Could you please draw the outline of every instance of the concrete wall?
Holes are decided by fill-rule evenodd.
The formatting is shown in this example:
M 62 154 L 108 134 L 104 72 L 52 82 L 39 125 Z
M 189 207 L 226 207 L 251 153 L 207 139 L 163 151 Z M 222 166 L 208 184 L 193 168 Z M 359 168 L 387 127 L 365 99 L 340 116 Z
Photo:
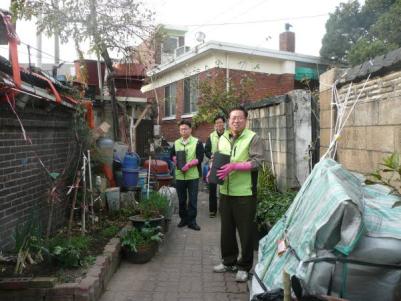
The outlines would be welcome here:
M 279 187 L 283 190 L 301 186 L 309 174 L 309 166 L 310 162 L 309 153 L 309 147 L 311 144 L 312 135 L 311 118 L 311 96 L 307 91 L 301 90 L 294 90 L 279 99 L 279 101 L 274 101 L 258 108 L 249 109 L 249 128 L 253 130 L 263 139 L 265 147 L 267 163 L 270 167 L 273 162 L 277 180 Z M 271 139 L 271 148 L 269 142 L 269 132 Z
M 350 116 L 340 137 L 337 150 L 337 161 L 350 170 L 366 174 L 375 170 L 384 157 L 395 151 L 401 152 L 401 71 L 393 71 L 382 75 L 372 77 L 366 85 L 361 95 L 359 103 L 355 106 L 355 110 Z M 323 74 L 320 78 L 320 106 L 321 146 L 320 151 L 321 155 L 325 153 L 330 142 L 331 112 L 330 104 L 332 99 L 332 93 L 331 86 L 338 76 L 339 69 L 333 69 Z M 350 98 L 351 105 L 361 91 L 365 81 L 352 84 Z M 338 89 L 339 96 L 344 99 L 351 83 L 347 83 Z
M 19 123 L 6 102 L 0 102 L 0 238 L 0 250 L 13 247 L 13 237 L 17 224 L 26 222 L 36 208 L 45 229 L 48 216 L 48 198 L 47 193 L 50 186 L 50 179 L 37 159 L 41 158 L 46 167 L 52 172 L 63 172 L 69 152 L 73 152 L 74 135 L 72 129 L 72 111 L 59 106 L 49 111 L 48 108 L 40 108 L 36 101 L 35 107 L 28 104 L 23 110 L 17 110 L 27 134 L 32 139 L 32 146 L 24 140 Z M 57 202 L 52 223 L 55 228 L 63 224 L 66 219 L 66 203 L 64 195 L 61 195 L 61 202 Z

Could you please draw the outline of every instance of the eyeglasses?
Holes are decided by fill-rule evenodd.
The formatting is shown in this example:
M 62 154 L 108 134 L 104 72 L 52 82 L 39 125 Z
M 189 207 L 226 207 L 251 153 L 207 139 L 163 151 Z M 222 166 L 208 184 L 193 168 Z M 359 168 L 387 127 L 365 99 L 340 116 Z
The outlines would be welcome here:
M 245 118 L 240 116 L 236 116 L 234 117 L 230 117 L 231 120 L 236 121 L 241 121 L 245 120 Z

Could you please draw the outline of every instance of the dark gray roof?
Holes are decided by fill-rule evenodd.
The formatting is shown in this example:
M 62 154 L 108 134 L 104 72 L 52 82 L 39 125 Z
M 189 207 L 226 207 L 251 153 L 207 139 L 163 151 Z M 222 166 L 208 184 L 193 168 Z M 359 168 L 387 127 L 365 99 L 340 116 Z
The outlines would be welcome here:
M 250 103 L 245 104 L 244 107 L 248 110 L 256 109 L 259 108 L 266 107 L 278 104 L 283 102 L 287 102 L 290 100 L 289 99 L 288 95 L 280 95 L 278 96 L 274 96 L 265 98 L 256 102 Z
M 389 72 L 397 70 L 401 70 L 401 48 L 388 52 L 388 53 L 384 55 L 380 55 L 369 61 L 367 61 L 350 69 L 346 69 L 339 81 L 339 85 L 352 81 L 359 81 L 366 78 L 369 74 L 376 75 L 384 74 Z

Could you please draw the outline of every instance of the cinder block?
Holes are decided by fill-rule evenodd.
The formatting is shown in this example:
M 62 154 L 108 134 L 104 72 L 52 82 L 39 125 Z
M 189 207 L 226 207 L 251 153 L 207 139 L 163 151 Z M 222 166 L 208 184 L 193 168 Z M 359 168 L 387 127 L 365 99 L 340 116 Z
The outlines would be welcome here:
M 384 152 L 392 152 L 395 150 L 394 139 L 395 135 L 393 126 L 378 126 L 374 127 L 366 127 L 366 146 L 367 150 L 370 150 Z
M 379 109 L 378 118 L 378 124 L 381 125 L 401 125 L 401 98 L 400 98 L 396 100 L 388 100 L 380 101 L 378 104 L 378 111 Z
M 359 103 L 355 106 L 354 115 L 354 120 L 353 125 L 358 126 L 368 126 L 375 125 L 379 124 L 379 106 L 378 102 L 374 101 L 370 102 Z
M 368 140 L 367 132 L 367 128 L 365 127 L 348 127 L 344 128 L 340 136 L 339 141 L 339 145 L 341 148 L 362 149 L 366 149 L 367 147 L 367 138 Z

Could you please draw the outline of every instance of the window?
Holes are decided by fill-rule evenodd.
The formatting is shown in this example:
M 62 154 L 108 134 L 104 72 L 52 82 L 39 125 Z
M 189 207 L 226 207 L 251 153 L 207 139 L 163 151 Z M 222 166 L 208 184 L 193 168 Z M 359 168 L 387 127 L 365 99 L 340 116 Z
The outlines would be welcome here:
M 173 54 L 175 49 L 178 47 L 179 43 L 179 42 L 178 38 L 174 37 L 166 37 L 163 43 L 163 51 L 164 53 L 168 53 Z
M 174 116 L 175 116 L 176 106 L 176 83 L 172 83 L 172 84 L 165 86 L 165 117 Z
M 195 75 L 184 79 L 184 113 L 188 113 L 187 114 L 196 112 L 197 110 L 198 88 L 198 77 L 199 76 Z

